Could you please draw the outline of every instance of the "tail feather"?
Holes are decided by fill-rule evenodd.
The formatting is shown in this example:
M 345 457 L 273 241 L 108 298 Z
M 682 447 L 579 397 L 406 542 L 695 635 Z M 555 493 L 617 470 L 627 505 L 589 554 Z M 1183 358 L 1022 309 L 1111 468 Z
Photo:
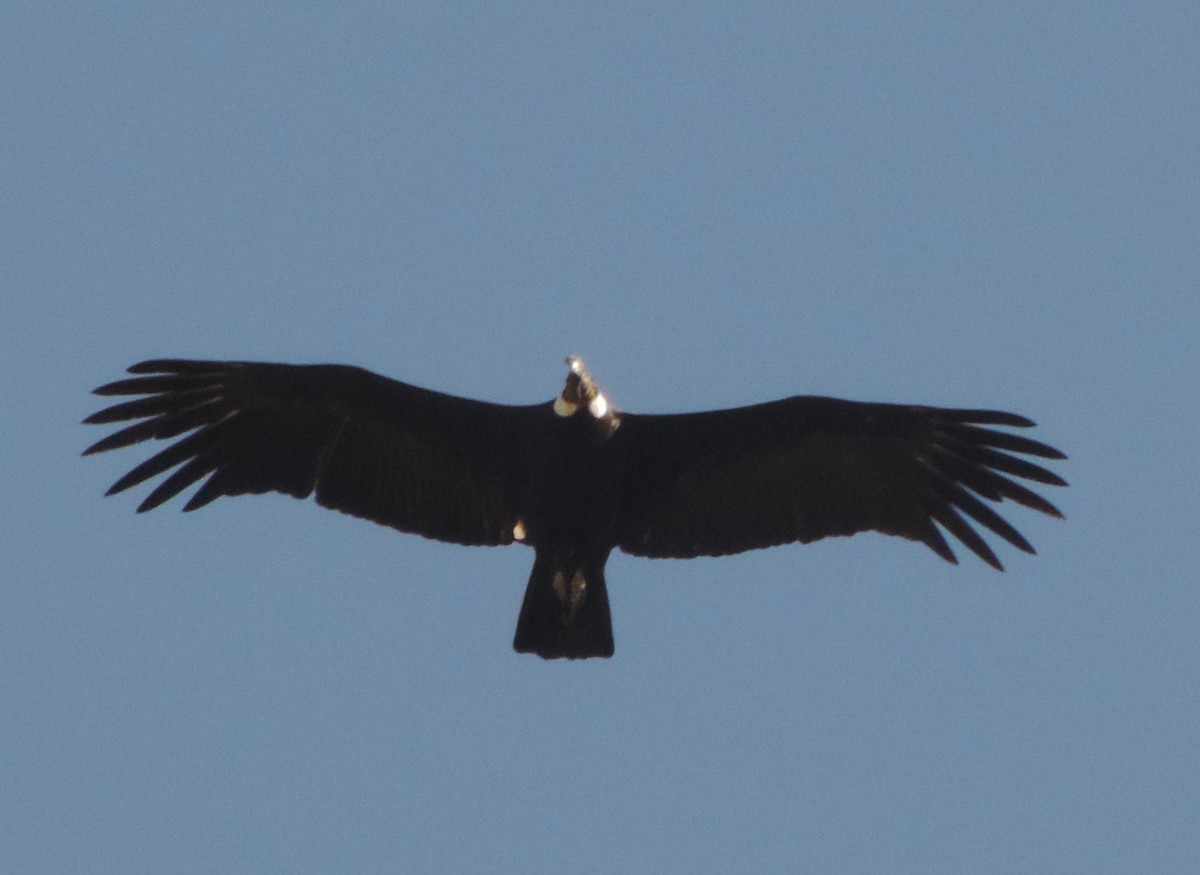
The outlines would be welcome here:
M 535 560 L 519 617 L 514 642 L 516 652 L 533 652 L 546 659 L 567 658 L 611 657 L 614 651 L 610 612 L 604 576 L 604 559 L 570 565 L 539 554 Z

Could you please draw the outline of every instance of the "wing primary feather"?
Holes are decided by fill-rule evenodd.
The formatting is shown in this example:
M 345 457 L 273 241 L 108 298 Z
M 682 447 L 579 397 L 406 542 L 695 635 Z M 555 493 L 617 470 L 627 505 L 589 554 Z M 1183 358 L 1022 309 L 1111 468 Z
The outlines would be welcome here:
M 183 512 L 192 512 L 210 503 L 223 495 L 238 494 L 228 488 L 235 479 L 225 470 L 217 468 L 199 488 L 189 498 L 183 508 Z
M 144 395 L 197 391 L 218 388 L 222 377 L 219 373 L 204 375 L 169 375 L 145 376 L 123 379 L 103 385 L 93 390 L 93 394 L 101 396 Z
M 999 425 L 1023 428 L 1033 427 L 1037 424 L 1029 418 L 1013 413 L 995 410 L 952 408 L 932 408 L 919 408 L 917 409 L 935 413 L 938 418 L 953 421 L 957 423 L 972 423 L 984 425 Z
M 942 558 L 948 562 L 957 565 L 959 560 L 944 537 L 932 520 L 926 520 L 926 524 L 918 536 L 920 541 L 929 547 Z
M 1059 460 L 1067 458 L 1062 452 L 1041 442 L 1019 435 L 963 424 L 953 426 L 952 433 L 969 442 L 1038 457 Z
M 149 374 L 162 373 L 196 375 L 200 374 L 215 375 L 223 375 L 234 369 L 242 368 L 247 363 L 236 361 L 227 361 L 172 359 L 152 359 L 137 363 L 127 368 L 127 373 L 140 374 Z
M 938 501 L 938 505 L 932 513 L 933 518 L 984 561 L 999 571 L 1003 571 L 1002 565 L 991 549 L 978 533 L 962 517 L 953 506 L 943 501 Z
M 210 386 L 201 389 L 191 390 L 175 393 L 157 394 L 113 405 L 95 413 L 83 420 L 84 424 L 104 424 L 169 414 L 174 415 L 190 409 L 219 402 L 220 398 Z
M 1066 482 L 1056 474 L 1041 466 L 1023 459 L 1018 458 L 947 432 L 936 432 L 934 435 L 935 445 L 955 454 L 969 464 L 981 465 L 1020 477 L 1049 485 L 1066 486 Z

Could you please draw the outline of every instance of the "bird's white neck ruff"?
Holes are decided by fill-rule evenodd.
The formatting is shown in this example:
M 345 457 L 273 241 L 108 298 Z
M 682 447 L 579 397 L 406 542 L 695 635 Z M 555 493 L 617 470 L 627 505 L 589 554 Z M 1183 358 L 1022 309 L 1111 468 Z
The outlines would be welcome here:
M 595 419 L 602 419 L 609 413 L 610 407 L 608 402 L 603 394 L 597 393 L 587 404 L 588 413 Z M 559 416 L 564 418 L 572 416 L 578 411 L 580 405 L 560 395 L 555 400 L 553 406 L 554 412 Z

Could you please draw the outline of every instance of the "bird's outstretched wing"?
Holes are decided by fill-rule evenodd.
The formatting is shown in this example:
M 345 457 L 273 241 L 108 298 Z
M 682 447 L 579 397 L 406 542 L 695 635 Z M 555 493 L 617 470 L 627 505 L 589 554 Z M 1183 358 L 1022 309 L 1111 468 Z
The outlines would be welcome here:
M 120 478 L 107 493 L 113 495 L 174 468 L 149 494 L 137 510 L 150 510 L 204 479 L 183 508 L 191 511 L 221 496 L 275 491 L 303 499 L 313 493 L 321 505 L 405 531 L 455 543 L 493 545 L 511 542 L 517 524 L 521 462 L 517 436 L 524 419 L 538 415 L 538 407 L 510 407 L 464 399 L 415 387 L 355 367 L 152 359 L 129 368 L 134 376 L 95 389 L 101 396 L 144 396 L 103 409 L 84 421 L 99 424 L 139 420 L 92 445 L 84 455 L 131 445 L 149 439 L 179 439 Z
M 994 427 L 1032 427 L 1026 418 L 1005 412 L 852 402 L 823 397 L 797 397 L 733 410 L 662 416 L 624 415 L 617 435 L 628 446 L 622 493 L 624 502 L 618 523 L 618 546 L 630 554 L 657 557 L 721 555 L 786 543 L 874 530 L 923 542 L 948 561 L 957 561 L 938 525 L 995 568 L 1002 565 L 970 521 L 1029 553 L 1031 545 L 983 499 L 999 502 L 1006 499 L 1053 516 L 1062 516 L 1051 503 L 1016 481 L 1020 478 L 1050 485 L 1066 485 L 1060 476 L 1020 456 L 1060 459 L 1065 455 L 1042 443 Z

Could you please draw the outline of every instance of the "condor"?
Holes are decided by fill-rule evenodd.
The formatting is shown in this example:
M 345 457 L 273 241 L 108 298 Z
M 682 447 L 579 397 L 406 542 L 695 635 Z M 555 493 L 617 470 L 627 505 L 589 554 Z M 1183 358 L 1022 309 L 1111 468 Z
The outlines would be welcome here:
M 139 396 L 94 413 L 85 423 L 136 422 L 90 446 L 85 456 L 153 439 L 178 439 L 112 484 L 110 496 L 169 471 L 137 508 L 149 511 L 203 479 L 183 508 L 192 511 L 219 497 L 273 491 L 304 499 L 314 493 L 318 504 L 404 531 L 458 544 L 495 546 L 520 542 L 534 548 L 534 564 L 518 619 L 514 648 L 549 658 L 609 657 L 614 650 L 604 568 L 613 547 L 638 556 L 683 558 L 720 555 L 871 530 L 922 542 L 947 561 L 957 562 L 942 529 L 996 569 L 1002 564 L 967 518 L 1028 554 L 1032 545 L 984 501 L 1008 500 L 1056 517 L 1059 510 L 1016 478 L 1062 487 L 1061 477 L 1021 456 L 1063 460 L 1061 451 L 998 428 L 1032 427 L 1027 418 L 1000 411 L 870 403 L 804 395 L 736 409 L 669 415 L 636 415 L 613 409 L 578 357 L 569 357 L 566 384 L 555 401 L 531 406 L 506 406 L 456 397 L 401 383 L 356 367 L 154 359 L 128 368 L 134 376 L 95 389 L 101 396 Z

